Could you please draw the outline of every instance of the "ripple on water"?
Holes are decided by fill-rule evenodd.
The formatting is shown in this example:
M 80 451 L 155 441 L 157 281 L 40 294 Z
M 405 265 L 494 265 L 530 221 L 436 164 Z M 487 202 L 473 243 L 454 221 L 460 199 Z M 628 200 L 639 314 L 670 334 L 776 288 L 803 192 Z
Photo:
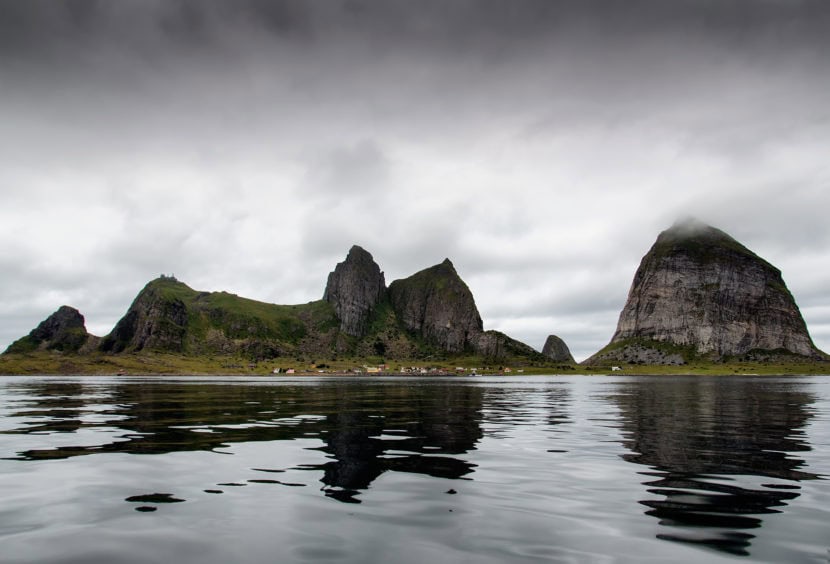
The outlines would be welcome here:
M 830 379 L 675 379 L 539 377 L 514 379 L 366 380 L 241 381 L 237 380 L 97 379 L 93 394 L 83 379 L 67 382 L 45 379 L 0 380 L 0 399 L 14 384 L 13 401 L 0 402 L 0 498 L 0 543 L 9 562 L 104 562 L 102 555 L 126 562 L 137 553 L 145 562 L 259 562 L 278 556 L 283 561 L 397 562 L 462 561 L 476 562 L 733 561 L 736 555 L 766 561 L 820 561 L 825 557 L 829 499 L 822 485 L 830 461 L 824 447 L 830 444 Z M 157 515 L 141 516 L 125 507 Z

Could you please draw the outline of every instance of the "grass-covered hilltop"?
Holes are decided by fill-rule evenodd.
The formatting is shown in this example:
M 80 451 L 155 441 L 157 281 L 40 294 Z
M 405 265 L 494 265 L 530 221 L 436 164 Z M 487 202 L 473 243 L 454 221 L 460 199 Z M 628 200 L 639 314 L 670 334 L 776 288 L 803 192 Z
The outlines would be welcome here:
M 611 343 L 578 366 L 563 341 L 551 334 L 541 353 L 501 332 L 485 331 L 472 294 L 449 259 L 388 285 L 370 253 L 355 245 L 330 274 L 321 300 L 298 305 L 279 305 L 260 302 L 224 292 L 199 292 L 172 277 L 163 276 L 147 284 L 109 334 L 99 338 L 86 332 L 83 316 L 76 309 L 64 305 L 26 336 L 13 343 L 0 358 L 0 374 L 61 373 L 270 373 L 276 369 L 298 372 L 371 372 L 484 373 L 616 372 L 631 373 L 828 373 L 828 356 L 814 346 L 797 305 L 783 281 L 780 271 L 720 230 L 688 219 L 662 232 L 639 266 Z

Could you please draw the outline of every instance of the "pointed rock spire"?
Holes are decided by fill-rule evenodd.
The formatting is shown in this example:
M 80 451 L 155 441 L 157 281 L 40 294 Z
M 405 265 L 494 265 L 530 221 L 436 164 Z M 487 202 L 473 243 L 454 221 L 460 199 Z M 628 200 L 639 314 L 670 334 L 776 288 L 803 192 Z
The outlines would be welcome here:
M 332 305 L 340 322 L 340 330 L 350 335 L 359 337 L 365 334 L 370 316 L 376 305 L 384 298 L 386 291 L 384 275 L 370 253 L 355 244 L 350 250 L 344 262 L 338 263 L 333 271 L 329 275 L 323 299 Z

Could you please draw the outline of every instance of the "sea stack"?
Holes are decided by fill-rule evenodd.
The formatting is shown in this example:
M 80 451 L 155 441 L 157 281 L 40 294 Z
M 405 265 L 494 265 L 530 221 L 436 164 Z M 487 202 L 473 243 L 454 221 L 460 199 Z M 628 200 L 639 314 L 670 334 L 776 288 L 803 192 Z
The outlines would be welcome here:
M 359 337 L 365 335 L 371 313 L 377 304 L 385 297 L 386 289 L 384 275 L 370 253 L 355 244 L 350 250 L 344 262 L 338 263 L 334 271 L 329 274 L 323 299 L 333 306 L 337 317 L 340 321 L 340 330 L 348 335 Z
M 824 359 L 824 355 L 814 346 L 798 307 L 783 280 L 780 271 L 722 231 L 693 219 L 685 219 L 660 234 L 652 247 L 643 258 L 636 273 L 614 335 L 608 346 L 586 362 L 612 361 L 651 364 L 682 364 L 694 358 L 713 360 L 744 357 L 749 354 L 774 355 L 785 354 Z
M 555 362 L 575 363 L 575 360 L 565 342 L 559 337 L 555 335 L 549 335 L 542 350 L 542 354 L 549 359 Z

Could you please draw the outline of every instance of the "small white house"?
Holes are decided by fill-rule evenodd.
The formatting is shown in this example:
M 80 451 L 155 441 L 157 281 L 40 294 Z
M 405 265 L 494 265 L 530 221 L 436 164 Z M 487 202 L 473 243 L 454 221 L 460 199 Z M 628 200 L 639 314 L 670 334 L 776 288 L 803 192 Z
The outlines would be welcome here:
M 613 371 L 620 371 L 623 369 L 619 366 L 612 366 L 611 369 Z

